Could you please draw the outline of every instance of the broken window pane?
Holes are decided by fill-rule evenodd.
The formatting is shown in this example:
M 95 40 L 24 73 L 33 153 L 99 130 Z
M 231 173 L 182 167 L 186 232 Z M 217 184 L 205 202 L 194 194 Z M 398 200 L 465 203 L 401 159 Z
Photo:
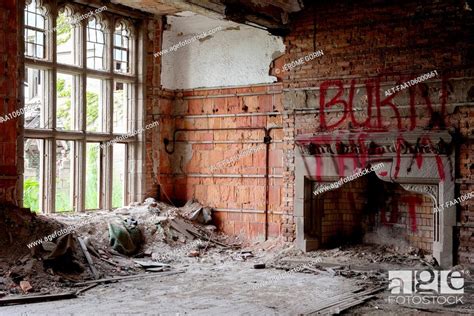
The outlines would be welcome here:
M 125 203 L 124 198 L 126 178 L 125 180 L 126 146 L 126 144 L 113 144 L 113 174 L 112 197 L 112 208 L 122 207 Z
M 86 150 L 86 184 L 85 205 L 85 209 L 89 210 L 99 209 L 100 188 L 100 150 L 99 143 L 87 143 Z
M 78 47 L 80 43 L 78 34 L 79 28 L 79 24 L 71 24 L 72 16 L 64 9 L 58 16 L 56 22 L 56 28 L 55 33 L 56 37 L 57 49 L 56 56 L 57 54 L 57 62 L 59 63 L 71 65 L 79 65 L 78 51 Z
M 56 145 L 56 212 L 73 211 L 73 205 L 74 197 L 73 199 L 74 173 L 74 141 L 57 140 Z
M 127 126 L 128 114 L 130 98 L 130 89 L 131 85 L 127 83 L 115 82 L 113 98 L 114 98 L 113 116 L 113 133 L 126 133 L 128 130 Z
M 33 212 L 38 212 L 42 211 L 41 207 L 42 187 L 42 179 L 43 167 L 44 151 L 43 140 L 37 139 L 25 139 L 24 148 L 24 170 L 23 193 L 23 204 L 25 208 L 30 208 Z
M 76 114 L 75 116 L 75 111 L 77 107 L 76 97 L 77 91 L 76 86 L 77 77 L 69 74 L 57 73 L 56 89 L 56 98 L 57 102 L 56 115 L 56 128 L 59 130 L 72 130 L 76 129 L 75 122 Z
M 105 90 L 106 84 L 105 80 L 97 79 L 89 77 L 87 78 L 86 99 L 86 106 L 87 104 L 86 113 L 86 130 L 96 132 L 100 131 L 104 131 L 103 124 L 103 113 L 105 105 Z
M 24 91 L 25 99 L 25 128 L 42 128 L 51 126 L 47 124 L 45 114 L 46 113 L 45 108 L 47 97 L 47 92 L 48 90 L 46 86 L 47 81 L 45 77 L 46 71 L 32 68 L 26 68 L 25 75 L 26 78 Z
M 130 45 L 130 32 L 124 23 L 119 23 L 116 28 L 113 38 L 114 38 L 113 56 L 114 58 L 114 70 L 117 72 L 126 73 L 130 73 L 129 61 L 130 53 L 129 49 Z

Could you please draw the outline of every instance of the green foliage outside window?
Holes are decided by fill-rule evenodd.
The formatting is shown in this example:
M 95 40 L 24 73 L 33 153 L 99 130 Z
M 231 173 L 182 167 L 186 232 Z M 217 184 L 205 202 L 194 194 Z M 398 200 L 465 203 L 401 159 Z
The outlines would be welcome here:
M 32 178 L 26 178 L 23 183 L 24 197 L 23 203 L 25 208 L 29 208 L 34 212 L 39 212 L 39 183 L 36 179 Z

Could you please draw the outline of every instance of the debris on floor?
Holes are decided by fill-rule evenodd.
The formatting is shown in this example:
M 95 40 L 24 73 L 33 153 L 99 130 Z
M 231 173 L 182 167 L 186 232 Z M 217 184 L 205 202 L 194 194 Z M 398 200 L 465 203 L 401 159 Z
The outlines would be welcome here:
M 174 268 L 172 262 L 190 260 L 204 260 L 206 252 L 213 251 L 232 250 L 241 246 L 239 241 L 215 232 L 215 227 L 212 223 L 212 209 L 192 200 L 179 208 L 148 198 L 142 203 L 132 203 L 128 206 L 109 212 L 100 211 L 80 214 L 56 214 L 49 216 L 37 215 L 26 210 L 13 207 L 0 211 L 0 286 L 0 291 L 6 300 L 13 294 L 26 294 L 39 296 L 30 301 L 41 301 L 40 295 L 58 294 L 60 298 L 66 287 L 79 284 L 87 285 L 108 282 L 113 279 L 137 275 L 142 271 L 160 274 L 173 272 Z M 53 233 L 72 227 L 65 235 Z M 95 280 L 103 280 L 99 277 L 103 277 L 104 282 L 86 283 Z M 33 247 L 29 247 L 35 240 L 39 241 Z M 58 297 L 44 297 L 46 301 Z M 45 236 L 55 236 L 48 240 Z M 24 302 L 16 299 L 11 302 Z M 4 249 L 15 249 L 8 252 Z M 226 243 L 232 239 L 231 245 Z M 12 248 L 14 242 L 17 246 Z

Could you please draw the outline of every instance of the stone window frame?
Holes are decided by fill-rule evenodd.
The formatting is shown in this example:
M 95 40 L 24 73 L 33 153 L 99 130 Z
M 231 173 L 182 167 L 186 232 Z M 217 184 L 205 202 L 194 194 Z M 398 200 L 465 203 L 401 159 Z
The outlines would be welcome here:
M 44 189 L 39 194 L 40 210 L 44 213 L 54 213 L 56 209 L 55 191 L 56 177 L 56 141 L 65 140 L 74 140 L 74 159 L 73 166 L 75 178 L 73 188 L 73 212 L 85 212 L 86 172 L 86 151 L 87 143 L 105 144 L 100 150 L 100 176 L 99 209 L 112 210 L 113 146 L 106 146 L 107 142 L 121 138 L 117 143 L 126 145 L 124 193 L 124 205 L 142 197 L 144 185 L 143 167 L 144 147 L 144 135 L 132 133 L 144 127 L 144 63 L 140 64 L 139 55 L 143 55 L 143 33 L 139 28 L 141 16 L 134 16 L 127 12 L 115 9 L 94 14 L 88 18 L 76 20 L 75 31 L 79 36 L 78 54 L 80 58 L 78 65 L 69 65 L 58 63 L 56 53 L 56 21 L 59 11 L 66 10 L 77 18 L 102 6 L 86 5 L 72 2 L 58 6 L 56 1 L 36 0 L 37 4 L 43 11 L 46 19 L 45 26 L 45 45 L 44 58 L 36 58 L 23 54 L 22 58 L 24 66 L 21 77 L 25 79 L 25 70 L 28 68 L 44 70 L 49 92 L 44 101 L 44 115 L 47 122 L 43 128 L 22 128 L 25 139 L 43 139 L 45 156 L 40 177 L 40 187 Z M 74 88 L 78 95 L 78 107 L 76 121 L 78 128 L 74 130 L 61 130 L 56 128 L 56 80 L 58 72 L 77 75 L 79 79 Z M 106 86 L 103 126 L 103 132 L 86 131 L 86 81 L 88 76 L 105 80 Z M 106 38 L 106 70 L 98 70 L 87 68 L 87 23 L 92 18 L 97 18 L 103 26 Z M 127 133 L 113 133 L 113 89 L 115 82 L 131 84 L 131 102 L 128 102 Z M 114 71 L 113 44 L 114 27 L 120 24 L 129 28 L 130 39 L 129 52 L 129 73 Z M 21 177 L 19 188 L 21 203 L 23 202 L 23 177 Z M 24 12 L 31 0 L 26 0 L 19 12 Z M 24 19 L 21 19 L 22 30 L 25 30 Z M 25 141 L 19 142 L 22 152 Z M 20 161 L 22 173 L 24 169 L 22 161 Z M 24 118 L 20 124 L 24 127 Z M 23 154 L 18 157 L 23 161 Z M 21 40 L 25 41 L 24 33 Z

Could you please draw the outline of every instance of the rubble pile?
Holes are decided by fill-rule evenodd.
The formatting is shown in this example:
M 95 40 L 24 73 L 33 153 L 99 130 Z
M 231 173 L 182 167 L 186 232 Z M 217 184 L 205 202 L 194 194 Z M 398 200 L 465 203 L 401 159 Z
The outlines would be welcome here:
M 216 233 L 216 228 L 212 223 L 212 209 L 192 200 L 180 208 L 148 198 L 142 203 L 137 203 L 109 212 L 102 211 L 77 214 L 57 214 L 48 217 L 32 213 L 28 210 L 15 207 L 6 208 L 0 211 L 0 297 L 15 294 L 33 293 L 38 294 L 63 292 L 64 287 L 71 286 L 80 282 L 114 276 L 124 276 L 147 272 L 161 272 L 173 270 L 172 263 L 184 260 L 195 260 L 218 247 L 220 251 L 231 249 L 240 245 L 233 243 L 228 245 L 229 237 Z M 68 232 L 63 235 L 56 233 L 59 231 Z

